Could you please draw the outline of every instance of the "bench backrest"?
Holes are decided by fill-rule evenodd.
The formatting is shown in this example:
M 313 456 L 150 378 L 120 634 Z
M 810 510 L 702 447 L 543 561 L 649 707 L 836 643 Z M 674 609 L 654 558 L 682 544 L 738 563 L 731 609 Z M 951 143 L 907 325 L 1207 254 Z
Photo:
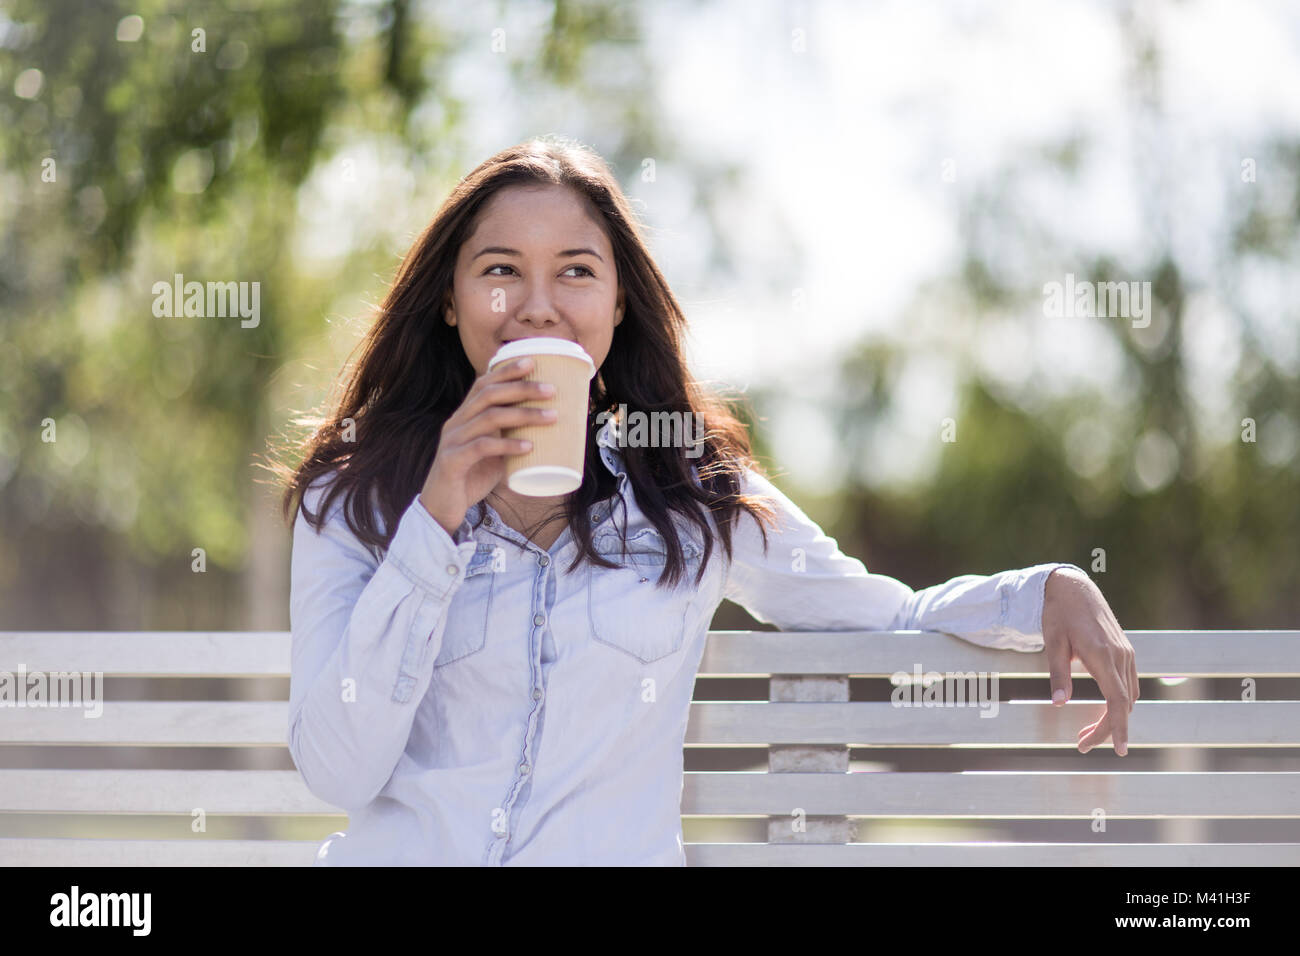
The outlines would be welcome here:
M 1300 672 L 1300 631 L 1129 631 L 1143 676 L 1167 679 L 1155 685 L 1167 699 L 1142 699 L 1133 710 L 1129 757 L 1115 759 L 1108 744 L 1088 756 L 1075 751 L 1076 732 L 1101 714 L 1101 701 L 1079 700 L 1087 675 L 1075 662 L 1075 699 L 1059 710 L 1047 702 L 1044 655 L 987 650 L 945 635 L 914 632 L 810 633 L 711 631 L 686 734 L 687 766 L 682 805 L 688 864 L 1263 865 L 1300 864 L 1300 842 L 1209 842 L 1204 821 L 1246 818 L 1273 822 L 1261 833 L 1295 841 L 1300 809 L 1300 773 L 1285 748 L 1300 748 L 1300 701 L 1294 691 Z M 273 678 L 273 699 L 249 699 L 241 683 L 234 699 L 123 700 L 110 693 L 98 720 L 76 707 L 0 707 L 0 865 L 309 865 L 323 837 L 346 826 L 346 814 L 314 797 L 286 756 L 290 638 L 286 632 L 18 633 L 0 633 L 0 672 L 101 672 L 106 679 L 156 679 L 193 688 L 200 679 Z M 255 748 L 274 769 L 171 769 L 49 768 L 71 746 L 92 757 L 112 748 Z M 993 720 L 970 697 L 955 706 L 951 686 L 936 699 L 913 687 L 918 706 L 901 706 L 887 679 L 919 671 L 998 676 L 1000 688 L 1027 699 L 1002 700 Z M 727 819 L 760 842 L 695 842 L 689 836 L 715 818 Z M 988 841 L 989 826 L 1004 833 L 1011 820 L 1053 839 Z M 759 700 L 711 700 L 727 682 L 760 686 Z M 745 757 L 757 758 L 736 769 L 689 769 L 714 754 Z M 73 814 L 93 814 L 89 830 L 66 826 Z M 149 829 L 130 828 L 142 815 L 157 815 Z M 1124 827 L 1146 837 L 1124 840 Z

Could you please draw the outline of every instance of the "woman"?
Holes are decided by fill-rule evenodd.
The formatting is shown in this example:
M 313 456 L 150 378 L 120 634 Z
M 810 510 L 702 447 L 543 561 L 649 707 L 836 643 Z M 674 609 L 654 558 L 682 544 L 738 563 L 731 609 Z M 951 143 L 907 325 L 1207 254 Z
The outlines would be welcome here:
M 684 864 L 680 824 L 683 740 L 696 671 L 714 611 L 724 597 L 786 630 L 943 630 L 979 645 L 1049 653 L 1057 702 L 1068 698 L 1071 657 L 1083 659 L 1107 696 L 1107 715 L 1079 735 L 1083 751 L 1112 735 L 1121 754 L 1138 681 L 1131 648 L 1096 587 L 1072 564 L 1049 564 L 985 577 L 969 575 L 918 592 L 851 559 L 756 469 L 743 427 L 722 401 L 689 380 L 681 348 L 685 316 L 648 253 L 623 193 L 600 157 L 571 143 L 534 140 L 496 154 L 462 180 L 404 259 L 336 410 L 310 441 L 285 493 L 286 516 L 294 516 L 289 750 L 312 792 L 350 813 L 350 830 L 330 836 L 317 856 L 319 864 Z M 487 371 L 488 360 L 508 340 L 550 335 L 579 343 L 594 359 L 585 474 L 578 490 L 558 498 L 522 498 L 504 484 L 506 458 L 526 448 L 501 430 L 550 420 L 525 402 L 548 394 L 517 361 Z M 704 447 L 625 446 L 608 412 L 617 409 L 691 413 Z

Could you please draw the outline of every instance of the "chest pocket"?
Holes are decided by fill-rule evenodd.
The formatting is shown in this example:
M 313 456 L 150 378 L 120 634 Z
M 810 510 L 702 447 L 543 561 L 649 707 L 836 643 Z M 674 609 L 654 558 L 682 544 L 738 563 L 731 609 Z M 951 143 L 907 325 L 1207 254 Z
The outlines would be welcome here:
M 493 593 L 494 545 L 479 542 L 476 552 L 465 567 L 464 578 L 452 599 L 447 612 L 447 622 L 439 655 L 435 660 L 434 667 L 438 668 L 467 657 L 484 649 L 487 637 L 487 628 Z
M 612 530 L 593 539 L 594 549 L 604 557 L 621 565 L 618 569 L 589 565 L 588 612 L 593 639 L 645 663 L 656 661 L 680 650 L 684 642 L 687 619 L 694 591 L 693 577 L 698 570 L 702 552 L 698 544 L 684 536 L 681 541 L 686 561 L 685 576 L 676 588 L 658 587 L 657 582 L 667 563 L 667 546 L 656 528 L 646 528 L 629 535 L 624 553 L 622 539 Z

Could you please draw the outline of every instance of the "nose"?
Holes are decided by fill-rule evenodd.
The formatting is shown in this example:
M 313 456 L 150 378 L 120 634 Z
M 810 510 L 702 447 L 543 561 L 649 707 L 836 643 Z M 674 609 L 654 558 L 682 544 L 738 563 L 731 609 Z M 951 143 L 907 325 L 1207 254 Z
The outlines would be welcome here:
M 531 277 L 526 284 L 524 298 L 516 312 L 516 316 L 519 321 L 538 328 L 548 327 L 557 323 L 559 318 L 550 294 L 549 286 L 545 278 Z

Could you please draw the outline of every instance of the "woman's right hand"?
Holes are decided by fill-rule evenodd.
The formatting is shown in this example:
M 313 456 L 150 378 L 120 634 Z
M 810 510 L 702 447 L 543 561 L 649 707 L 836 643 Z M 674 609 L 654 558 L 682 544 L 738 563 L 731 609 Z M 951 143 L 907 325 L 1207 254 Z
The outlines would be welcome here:
M 471 505 L 482 499 L 505 478 L 506 455 L 524 454 L 530 447 L 527 441 L 502 437 L 502 429 L 555 422 L 555 410 L 522 406 L 521 402 L 544 400 L 555 396 L 554 385 L 524 380 L 534 364 L 526 357 L 500 365 L 476 379 L 460 406 L 443 424 L 436 453 L 420 495 L 420 502 L 450 536 L 454 536 Z

